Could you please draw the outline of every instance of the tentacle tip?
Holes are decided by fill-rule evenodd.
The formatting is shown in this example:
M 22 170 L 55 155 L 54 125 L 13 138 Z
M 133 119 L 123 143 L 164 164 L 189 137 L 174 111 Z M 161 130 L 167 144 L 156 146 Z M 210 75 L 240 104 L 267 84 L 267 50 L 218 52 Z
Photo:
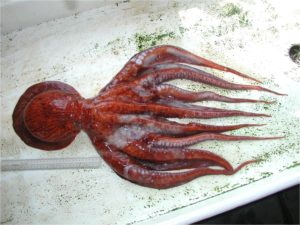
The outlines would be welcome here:
M 261 164 L 269 161 L 268 158 L 262 157 L 257 157 L 256 159 L 256 157 L 252 160 L 251 160 L 253 164 L 260 165 Z
M 253 77 L 243 74 L 242 73 L 242 77 L 243 77 L 256 82 L 262 84 L 262 81 L 259 80 Z
M 234 169 L 235 170 L 229 171 L 229 174 L 233 174 L 237 172 L 246 166 L 250 164 L 259 162 L 259 160 L 257 159 L 252 159 L 254 160 L 249 160 L 244 162 Z
M 277 93 L 277 95 L 284 96 L 288 96 L 288 94 L 282 93 Z
M 253 78 L 252 80 L 258 82 L 256 83 L 262 84 L 262 81 L 261 81 L 257 79 Z
M 282 136 L 272 137 L 272 139 L 281 139 L 287 137 L 284 135 Z
M 263 103 L 268 104 L 272 104 L 276 103 L 275 99 L 274 101 L 260 101 Z
M 249 124 L 252 126 L 264 126 L 268 124 L 266 124 Z
M 247 76 L 248 77 L 244 77 L 255 82 L 259 84 L 262 84 L 263 82 L 255 78 Z
M 273 140 L 285 138 L 285 136 L 274 136 L 272 137 L 265 137 L 259 138 L 262 140 Z
M 281 136 L 277 137 L 277 139 L 287 138 L 286 137 L 286 135 Z
M 261 158 L 257 158 L 250 161 L 253 161 L 250 163 L 260 163 L 266 160 Z
M 253 163 L 257 163 L 261 161 L 262 161 L 262 160 L 258 158 L 258 159 L 249 160 L 245 162 L 245 166 L 246 165 Z
M 267 117 L 273 117 L 269 114 L 259 114 L 256 116 Z
M 263 89 L 266 91 L 272 93 L 276 95 L 283 96 L 287 96 L 289 95 L 285 93 L 281 93 L 274 91 L 273 91 L 269 89 Z

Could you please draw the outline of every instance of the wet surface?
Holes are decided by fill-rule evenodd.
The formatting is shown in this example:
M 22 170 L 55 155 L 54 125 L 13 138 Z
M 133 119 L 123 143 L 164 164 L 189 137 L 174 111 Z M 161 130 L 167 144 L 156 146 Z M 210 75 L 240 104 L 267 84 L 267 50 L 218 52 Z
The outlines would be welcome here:
M 277 102 L 270 105 L 245 103 L 237 106 L 227 103 L 205 102 L 204 105 L 272 114 L 272 118 L 229 118 L 225 120 L 213 119 L 205 122 L 213 124 L 266 123 L 264 127 L 249 128 L 234 132 L 231 134 L 263 136 L 286 135 L 284 140 L 244 143 L 207 142 L 197 146 L 212 151 L 223 156 L 235 166 L 244 161 L 255 158 L 264 159 L 259 163 L 251 165 L 233 176 L 209 176 L 200 178 L 185 185 L 167 190 L 157 190 L 140 187 L 120 178 L 103 162 L 100 169 L 31 171 L 5 172 L 1 174 L 1 202 L 2 222 L 9 224 L 23 223 L 32 224 L 53 224 L 62 222 L 76 224 L 131 224 L 157 218 L 167 221 L 183 214 L 187 207 L 194 206 L 201 211 L 209 205 L 215 205 L 214 212 L 224 200 L 239 196 L 237 202 L 243 202 L 245 194 L 256 192 L 255 188 L 267 183 L 287 187 L 289 183 L 281 183 L 280 179 L 299 173 L 300 130 L 295 128 L 300 127 L 300 89 L 299 66 L 291 60 L 288 53 L 292 44 L 297 43 L 300 29 L 298 7 L 280 3 L 282 1 L 244 1 L 237 4 L 230 1 L 195 1 L 169 2 L 163 1 L 146 5 L 141 2 L 137 3 L 128 2 L 107 6 L 65 18 L 47 22 L 2 36 L 1 104 L 1 135 L 1 158 L 9 159 L 80 157 L 94 157 L 98 155 L 86 134 L 81 132 L 72 144 L 62 151 L 49 152 L 37 150 L 25 145 L 13 131 L 11 117 L 15 105 L 20 95 L 32 84 L 47 80 L 56 80 L 65 82 L 72 86 L 85 98 L 93 97 L 108 83 L 130 57 L 140 50 L 158 44 L 170 44 L 179 46 L 221 64 L 229 66 L 262 80 L 263 86 L 286 93 L 288 97 L 278 97 L 267 93 L 257 92 L 240 92 L 217 89 L 183 80 L 175 80 L 174 84 L 191 91 L 210 90 L 227 96 L 244 98 L 248 97 Z M 215 74 L 230 81 L 245 83 L 248 81 L 234 77 L 229 74 L 209 70 Z M 197 218 L 204 218 L 208 215 L 198 214 Z M 181 120 L 185 123 L 191 120 Z

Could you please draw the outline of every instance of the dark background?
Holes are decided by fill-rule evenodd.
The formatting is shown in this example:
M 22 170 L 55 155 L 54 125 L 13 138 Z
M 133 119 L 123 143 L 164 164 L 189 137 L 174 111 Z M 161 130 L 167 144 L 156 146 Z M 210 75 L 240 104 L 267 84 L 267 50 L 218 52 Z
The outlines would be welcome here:
M 299 224 L 299 185 L 295 186 L 262 199 L 232 210 L 199 222 L 193 224 Z

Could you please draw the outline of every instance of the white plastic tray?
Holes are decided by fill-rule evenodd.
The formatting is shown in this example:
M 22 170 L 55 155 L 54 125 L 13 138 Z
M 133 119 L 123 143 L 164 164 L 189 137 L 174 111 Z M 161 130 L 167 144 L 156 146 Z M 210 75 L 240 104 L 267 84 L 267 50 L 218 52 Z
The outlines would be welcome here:
M 55 158 L 68 157 L 95 157 L 97 153 L 87 136 L 82 132 L 71 145 L 62 151 L 48 152 L 38 150 L 28 147 L 17 137 L 12 128 L 11 115 L 19 96 L 32 84 L 46 80 L 57 80 L 65 82 L 73 86 L 85 97 L 92 97 L 112 78 L 131 56 L 142 48 L 155 44 L 170 44 L 177 45 L 202 56 L 234 68 L 262 80 L 265 87 L 287 93 L 287 97 L 275 96 L 267 93 L 252 91 L 235 92 L 215 89 L 218 93 L 234 96 L 277 100 L 275 104 L 268 106 L 261 104 L 231 104 L 211 102 L 205 104 L 220 107 L 263 112 L 271 114 L 272 118 L 240 118 L 214 119 L 204 122 L 217 124 L 226 123 L 267 123 L 267 126 L 240 130 L 230 133 L 263 136 L 286 135 L 285 139 L 257 142 L 207 142 L 200 145 L 225 157 L 235 166 L 244 161 L 255 158 L 263 158 L 263 162 L 251 165 L 232 176 L 206 176 L 179 187 L 165 190 L 156 190 L 138 186 L 120 178 L 103 161 L 100 169 L 2 172 L 1 177 L 1 222 L 8 224 L 133 224 L 137 223 L 152 224 L 186 224 L 209 217 L 260 198 L 293 185 L 299 183 L 300 165 L 299 149 L 300 143 L 300 69 L 288 56 L 288 48 L 297 41 L 300 36 L 299 14 L 300 6 L 293 1 L 280 6 L 280 1 L 253 1 L 249 2 L 221 1 L 154 1 L 150 3 L 144 2 L 126 1 L 77 14 L 73 16 L 39 24 L 25 29 L 2 35 L 1 118 L 1 159 Z M 205 87 L 189 81 L 174 81 L 173 83 L 190 90 L 198 90 Z M 209 70 L 220 76 L 235 82 L 247 82 L 229 74 Z

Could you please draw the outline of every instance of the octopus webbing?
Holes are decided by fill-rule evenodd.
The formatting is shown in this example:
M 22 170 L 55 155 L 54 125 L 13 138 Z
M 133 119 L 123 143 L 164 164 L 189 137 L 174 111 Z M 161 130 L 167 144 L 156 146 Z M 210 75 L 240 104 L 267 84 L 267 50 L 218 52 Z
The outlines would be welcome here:
M 194 92 L 182 89 L 165 82 L 177 79 L 185 79 L 204 84 L 230 90 L 253 90 L 269 92 L 278 95 L 285 95 L 260 86 L 232 83 L 200 69 L 206 67 L 232 73 L 238 76 L 258 82 L 258 80 L 230 68 L 215 63 L 178 47 L 167 45 L 151 47 L 134 55 L 108 84 L 93 98 L 85 99 L 72 87 L 65 83 L 54 81 L 41 82 L 28 88 L 20 98 L 13 112 L 13 126 L 15 131 L 26 144 L 32 147 L 44 150 L 57 150 L 68 146 L 82 129 L 87 133 L 102 158 L 118 175 L 132 182 L 143 186 L 160 189 L 174 187 L 185 183 L 204 175 L 232 175 L 248 164 L 257 161 L 253 160 L 246 161 L 235 168 L 225 159 L 209 150 L 191 148 L 194 144 L 210 140 L 223 141 L 256 140 L 276 139 L 281 137 L 266 137 L 236 136 L 227 134 L 223 132 L 254 126 L 260 126 L 263 124 L 210 125 L 196 122 L 184 123 L 169 120 L 169 118 L 201 118 L 205 119 L 237 116 L 256 117 L 269 117 L 270 115 L 259 113 L 200 106 L 191 102 L 212 101 L 218 101 L 232 103 L 241 103 L 245 102 L 271 104 L 271 102 L 261 100 L 226 97 L 210 91 Z

